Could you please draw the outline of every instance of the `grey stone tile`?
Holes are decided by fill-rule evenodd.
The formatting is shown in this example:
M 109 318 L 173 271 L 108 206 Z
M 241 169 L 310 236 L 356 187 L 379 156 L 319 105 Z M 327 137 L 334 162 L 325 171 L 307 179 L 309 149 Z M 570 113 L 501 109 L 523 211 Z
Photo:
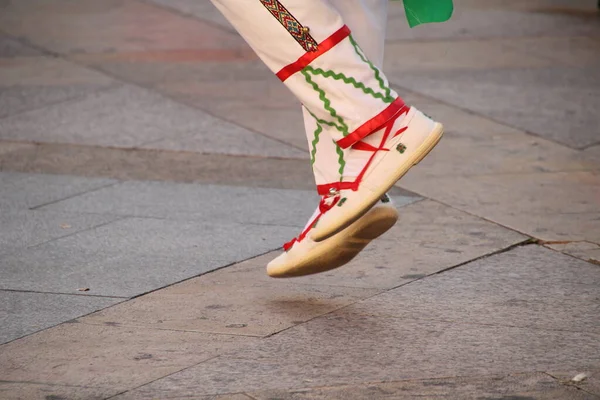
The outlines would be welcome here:
M 101 73 L 75 64 L 62 59 L 43 56 L 36 57 L 19 57 L 0 60 L 0 118 L 44 107 L 49 105 L 83 97 L 88 94 L 103 90 L 116 85 L 116 81 Z M 0 127 L 0 136 L 4 133 Z
M 85 294 L 113 296 L 134 296 L 239 261 L 276 248 L 298 232 L 296 227 L 289 227 L 235 224 L 223 222 L 217 223 L 130 218 L 124 219 L 8 255 L 0 258 L 0 288 L 9 289 L 72 293 L 75 289 L 83 287 L 91 289 Z
M 5 381 L 30 382 L 44 384 L 62 385 L 65 398 L 70 399 L 87 393 L 81 387 L 101 388 L 104 398 L 141 385 L 211 358 L 217 355 L 254 342 L 255 338 L 240 336 L 217 335 L 142 328 L 88 325 L 81 323 L 67 323 L 4 345 L 0 354 L 0 374 Z
M 0 33 L 0 58 L 14 57 L 23 56 L 37 56 L 41 53 L 30 47 L 24 45 Z
M 558 142 L 573 148 L 582 148 L 600 142 L 600 121 L 596 105 L 600 103 L 600 78 L 596 67 L 584 68 L 556 68 L 537 69 L 497 69 L 463 72 L 439 72 L 407 73 L 397 83 L 408 88 L 458 106 L 474 111 L 515 127 Z
M 52 399 L 56 400 L 60 399 L 79 400 L 103 400 L 110 396 L 114 391 L 107 388 L 97 388 L 81 386 L 44 384 L 27 382 L 14 382 L 0 381 L 0 397 L 5 400 L 48 400 Z
M 404 15 L 402 3 L 390 3 L 390 15 L 387 26 L 387 40 L 429 39 L 438 38 L 449 39 L 509 37 L 538 36 L 552 36 L 557 34 L 557 26 L 561 26 L 560 31 L 560 36 L 597 36 L 600 31 L 596 22 L 593 3 L 587 3 L 590 12 L 582 17 L 565 14 L 549 13 L 539 9 L 521 10 L 508 8 L 505 2 L 493 4 L 487 2 L 483 7 L 481 2 L 462 7 L 461 2 L 457 2 L 452 18 L 447 22 L 439 24 L 426 24 L 409 29 Z
M 598 206 L 600 195 L 600 177 L 596 171 L 578 172 L 538 173 L 516 173 L 492 175 L 455 176 L 431 177 L 427 179 L 421 179 L 416 175 L 407 174 L 400 182 L 401 186 L 421 195 L 438 200 L 451 206 L 545 241 L 589 241 L 593 243 L 600 243 L 600 212 Z
M 75 214 L 56 212 L 51 212 L 36 210 L 11 210 L 10 212 L 0 213 L 0 225 L 2 228 L 0 231 L 0 255 L 6 254 L 17 250 L 71 234 L 116 220 L 118 217 L 107 215 L 97 215 Z
M 525 37 L 511 40 L 506 45 L 518 50 L 523 54 L 532 54 L 552 61 L 554 65 L 578 67 L 589 66 L 600 66 L 600 41 L 590 37 L 539 37 L 529 38 Z
M 164 7 L 174 9 L 182 13 L 191 15 L 197 18 L 216 24 L 233 32 L 235 31 L 231 25 L 212 3 L 213 2 L 200 2 L 192 0 L 150 0 L 151 2 Z
M 307 399 L 316 400 L 335 399 L 358 400 L 368 399 L 373 400 L 412 400 L 417 398 L 436 399 L 462 399 L 466 400 L 497 399 L 505 399 L 524 400 L 528 399 L 545 400 L 571 399 L 576 400 L 590 400 L 595 397 L 571 387 L 566 387 L 545 373 L 532 373 L 530 374 L 515 374 L 504 376 L 464 377 L 388 382 L 378 382 L 347 386 L 332 386 L 310 389 L 297 389 L 285 391 L 251 392 L 251 396 L 257 400 L 271 400 L 276 398 L 282 400 L 298 400 Z
M 51 86 L 47 85 L 41 86 L 17 86 L 0 89 L 0 118 L 6 117 L 28 111 L 35 110 L 50 105 L 70 100 L 79 99 L 89 94 L 105 88 L 94 85 Z M 12 128 L 0 128 L 0 135 L 5 135 L 11 136 L 8 130 Z M 13 136 L 13 139 L 25 139 L 21 134 L 19 137 Z
M 135 147 L 145 145 L 150 148 L 181 150 L 227 154 L 238 154 L 287 157 L 288 156 L 304 158 L 305 153 L 213 117 L 201 111 L 185 106 L 146 90 L 130 86 L 124 86 L 117 88 L 89 95 L 79 101 L 63 103 L 0 120 L 0 138 L 47 142 L 60 142 L 117 147 Z
M 294 282 L 283 282 L 272 279 L 264 280 L 257 278 L 265 274 L 264 264 L 261 269 L 254 269 L 254 275 L 237 273 L 229 267 L 146 295 L 123 304 L 100 312 L 86 318 L 85 323 L 100 324 L 107 323 L 120 325 L 214 333 L 267 336 L 333 311 L 378 293 L 377 289 L 348 288 L 344 287 L 328 287 L 320 285 L 305 285 Z
M 207 221 L 288 225 L 302 227 L 311 215 L 318 203 L 319 199 L 316 193 L 311 191 L 271 189 L 209 185 L 186 184 L 162 182 L 140 182 L 130 181 L 69 200 L 51 205 L 47 209 L 75 212 L 105 213 L 119 215 Z
M 589 242 L 582 242 L 554 243 L 550 242 L 550 243 L 545 244 L 545 246 L 561 252 L 581 259 L 587 261 L 598 264 L 600 265 L 600 244 L 593 243 Z
M 375 241 L 371 243 L 353 260 L 341 268 L 312 276 L 293 278 L 292 283 L 302 284 L 388 289 L 438 272 L 442 270 L 508 247 L 528 239 L 525 236 L 484 220 L 429 200 L 425 200 L 399 208 L 400 216 L 395 226 Z M 238 280 L 250 280 L 273 281 L 264 273 L 265 265 L 279 253 L 273 252 L 227 268 L 229 273 L 236 276 Z
M 205 362 L 127 393 L 118 399 L 173 398 L 209 394 L 279 390 L 335 385 L 345 385 L 413 379 L 430 379 L 442 377 L 503 374 L 507 371 L 534 372 L 554 369 L 560 366 L 564 368 L 588 368 L 598 363 L 598 334 L 539 330 L 513 327 L 468 325 L 396 318 L 380 318 L 353 313 L 351 308 L 347 308 L 290 329 L 256 344 Z
M 549 372 L 550 375 L 560 380 L 563 384 L 570 385 L 580 388 L 583 391 L 594 394 L 596 399 L 600 397 L 600 369 L 596 369 L 564 371 L 557 372 L 553 371 Z M 581 374 L 585 374 L 585 379 L 575 381 L 572 379 Z
M 196 19 L 186 17 L 145 2 L 132 2 L 124 0 L 111 0 L 110 6 L 99 9 L 97 1 L 83 0 L 74 3 L 52 2 L 36 0 L 22 0 L 17 2 L 8 2 L 0 15 L 0 24 L 5 32 L 15 37 L 23 38 L 44 48 L 61 54 L 87 53 L 97 53 L 155 51 L 176 48 L 193 49 L 238 47 L 243 40 L 237 36 Z
M 123 300 L 118 298 L 95 297 L 41 293 L 5 291 L 0 290 L 0 344 L 7 342 L 81 316 L 113 305 Z
M 597 317 L 600 306 L 600 270 L 597 266 L 553 251 L 540 246 L 529 245 L 478 260 L 442 274 L 435 275 L 403 287 L 395 289 L 352 306 L 352 313 L 362 313 L 382 319 L 393 318 L 413 320 L 429 319 L 438 321 L 491 326 L 510 326 L 600 334 L 600 321 Z
M 71 176 L 57 175 L 33 174 L 9 172 L 0 172 L 0 211 L 3 215 L 12 210 L 25 210 L 70 197 L 74 196 L 118 182 L 116 180 L 99 178 L 84 178 Z

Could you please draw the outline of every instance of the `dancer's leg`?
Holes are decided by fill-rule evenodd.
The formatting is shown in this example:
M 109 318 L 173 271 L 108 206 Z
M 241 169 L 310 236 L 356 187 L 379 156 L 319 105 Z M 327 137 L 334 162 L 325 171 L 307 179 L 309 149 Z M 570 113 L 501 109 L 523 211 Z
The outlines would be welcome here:
M 320 214 L 315 218 L 319 226 L 312 225 L 311 238 L 322 240 L 340 231 L 360 217 L 414 164 L 427 154 L 441 137 L 441 125 L 435 123 L 413 108 L 408 108 L 393 90 L 389 88 L 387 78 L 367 57 L 345 23 L 343 16 L 328 0 L 250 0 L 242 2 L 235 0 L 212 0 L 265 62 L 302 102 L 315 122 L 311 151 L 319 192 L 325 196 L 320 206 Z M 333 162 L 331 146 L 335 144 L 328 139 L 335 140 L 337 159 Z M 326 155 L 322 168 L 317 158 Z M 323 132 L 328 132 L 322 140 L 319 136 Z M 330 147 L 321 153 L 320 148 Z

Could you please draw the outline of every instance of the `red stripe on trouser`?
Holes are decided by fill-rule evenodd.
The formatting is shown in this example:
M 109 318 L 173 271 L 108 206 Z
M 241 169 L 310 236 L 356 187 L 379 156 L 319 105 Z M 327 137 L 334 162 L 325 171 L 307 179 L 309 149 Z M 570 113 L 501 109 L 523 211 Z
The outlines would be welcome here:
M 322 42 L 318 44 L 318 50 L 313 52 L 307 52 L 296 61 L 282 68 L 276 75 L 281 81 L 285 81 L 291 76 L 303 69 L 316 59 L 328 51 L 350 35 L 350 29 L 345 25 L 344 25 L 334 33 Z

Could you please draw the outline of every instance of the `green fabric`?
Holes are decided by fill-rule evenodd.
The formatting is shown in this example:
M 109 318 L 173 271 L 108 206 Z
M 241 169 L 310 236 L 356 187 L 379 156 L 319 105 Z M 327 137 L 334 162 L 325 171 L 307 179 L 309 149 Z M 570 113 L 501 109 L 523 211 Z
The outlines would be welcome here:
M 451 16 L 453 12 L 453 4 L 452 0 L 403 0 L 408 23 L 411 28 L 420 24 L 427 23 L 447 21 Z

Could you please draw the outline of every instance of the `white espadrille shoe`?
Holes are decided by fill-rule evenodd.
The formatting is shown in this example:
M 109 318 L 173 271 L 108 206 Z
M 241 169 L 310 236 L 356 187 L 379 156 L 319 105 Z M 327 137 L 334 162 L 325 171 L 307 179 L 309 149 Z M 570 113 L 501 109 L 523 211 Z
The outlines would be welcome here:
M 276 278 L 295 277 L 323 272 L 337 268 L 349 262 L 373 240 L 389 230 L 396 222 L 398 218 L 398 212 L 388 195 L 384 194 L 376 204 L 365 214 L 345 229 L 325 240 L 318 242 L 312 241 L 307 234 L 315 222 L 311 221 L 303 233 L 299 237 L 284 245 L 285 252 L 270 262 L 267 266 L 267 275 Z
M 332 188 L 326 198 L 333 203 L 337 203 L 340 207 L 332 207 L 320 216 L 318 222 L 309 233 L 311 239 L 317 242 L 325 240 L 346 228 L 363 215 L 413 166 L 420 162 L 436 145 L 442 137 L 443 131 L 443 126 L 426 116 L 412 106 L 404 117 L 396 125 L 392 120 L 386 128 L 380 144 L 376 148 L 371 145 L 362 145 L 361 151 L 367 146 L 373 149 L 373 156 L 366 165 L 353 184 L 351 189 L 342 188 L 338 190 Z

